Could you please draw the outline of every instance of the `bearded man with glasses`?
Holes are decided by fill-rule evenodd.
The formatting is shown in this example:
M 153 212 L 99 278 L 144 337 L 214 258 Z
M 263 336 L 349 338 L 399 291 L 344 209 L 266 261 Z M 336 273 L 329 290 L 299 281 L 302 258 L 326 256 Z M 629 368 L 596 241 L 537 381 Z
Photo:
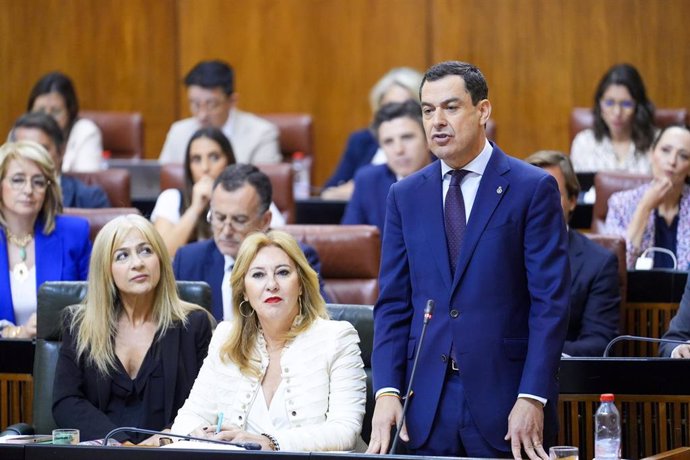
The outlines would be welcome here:
M 179 249 L 174 257 L 173 268 L 177 280 L 206 281 L 212 288 L 212 312 L 217 321 L 232 319 L 232 300 L 230 288 L 230 275 L 239 248 L 246 237 L 255 231 L 268 231 L 272 215 L 270 208 L 272 197 L 272 188 L 269 178 L 255 166 L 246 164 L 235 164 L 226 168 L 214 182 L 207 219 L 211 226 L 214 238 L 189 244 Z M 320 275 L 320 261 L 316 250 L 307 244 L 299 243 L 307 259 L 314 270 Z M 322 279 L 320 279 L 322 296 L 328 301 L 324 292 Z

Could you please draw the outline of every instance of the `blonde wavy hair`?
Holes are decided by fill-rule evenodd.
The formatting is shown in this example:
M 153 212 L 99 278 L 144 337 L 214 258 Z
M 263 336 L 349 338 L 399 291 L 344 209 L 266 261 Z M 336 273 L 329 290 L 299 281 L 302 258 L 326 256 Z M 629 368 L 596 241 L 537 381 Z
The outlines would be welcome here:
M 28 160 L 35 164 L 48 181 L 42 206 L 39 215 L 43 222 L 43 232 L 47 235 L 54 231 L 56 216 L 62 212 L 62 193 L 57 178 L 55 166 L 50 155 L 44 147 L 34 141 L 19 141 L 17 142 L 8 142 L 0 147 L 0 181 L 5 179 L 11 160 Z M 3 211 L 5 204 L 0 193 L 0 226 L 7 229 L 7 222 Z
M 398 67 L 390 70 L 384 76 L 380 78 L 370 91 L 369 96 L 369 102 L 371 109 L 374 114 L 380 109 L 383 98 L 388 91 L 394 86 L 399 86 L 407 90 L 410 94 L 410 99 L 415 100 L 418 104 L 420 101 L 419 96 L 419 92 L 423 77 L 422 73 L 410 67 Z
M 156 322 L 160 337 L 164 336 L 167 329 L 178 323 L 186 326 L 188 313 L 198 310 L 206 311 L 197 305 L 182 301 L 179 297 L 168 251 L 160 235 L 149 221 L 142 216 L 130 214 L 113 219 L 102 228 L 95 239 L 90 259 L 87 294 L 83 303 L 69 308 L 72 315 L 70 327 L 76 338 L 77 359 L 86 358 L 86 363 L 93 366 L 106 375 L 115 369 L 116 359 L 113 340 L 117 333 L 118 320 L 123 310 L 118 291 L 113 278 L 112 267 L 114 252 L 131 230 L 137 230 L 151 246 L 153 251 L 158 256 L 160 267 L 160 278 L 156 287 L 152 310 L 153 317 Z
M 249 235 L 241 245 L 231 276 L 232 296 L 234 319 L 230 335 L 221 348 L 220 354 L 222 360 L 236 363 L 243 374 L 260 376 L 259 357 L 254 355 L 254 347 L 261 328 L 256 313 L 245 317 L 240 313 L 240 304 L 244 302 L 245 292 L 244 280 L 255 257 L 262 248 L 272 246 L 283 250 L 294 263 L 299 278 L 301 293 L 299 300 L 301 303 L 300 316 L 288 333 L 286 339 L 291 339 L 307 329 L 319 318 L 328 319 L 328 314 L 322 297 L 317 273 L 313 270 L 295 239 L 286 232 L 273 230 L 267 233 L 259 232 Z

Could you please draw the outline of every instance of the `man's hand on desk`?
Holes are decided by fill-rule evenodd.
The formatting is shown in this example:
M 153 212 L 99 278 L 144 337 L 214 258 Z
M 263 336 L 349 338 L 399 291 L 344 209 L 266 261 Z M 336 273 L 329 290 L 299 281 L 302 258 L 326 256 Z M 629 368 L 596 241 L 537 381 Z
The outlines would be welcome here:
M 374 412 L 372 419 L 372 429 L 370 442 L 366 453 L 377 454 L 387 454 L 391 443 L 390 435 L 392 426 L 396 428 L 402 417 L 402 405 L 399 397 L 392 395 L 382 395 L 376 400 Z M 400 434 L 400 438 L 404 441 L 409 441 L 406 427 L 403 423 Z

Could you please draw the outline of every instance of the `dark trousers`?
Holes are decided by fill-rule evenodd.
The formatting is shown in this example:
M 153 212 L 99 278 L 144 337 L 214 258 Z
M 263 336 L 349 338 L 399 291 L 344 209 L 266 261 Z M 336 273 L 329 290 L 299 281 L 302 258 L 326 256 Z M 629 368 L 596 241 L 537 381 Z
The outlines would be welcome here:
M 426 442 L 417 449 L 409 449 L 410 453 L 415 455 L 469 457 L 482 458 L 512 458 L 512 453 L 508 451 L 500 451 L 491 446 L 478 431 L 471 414 L 466 400 L 461 376 L 458 372 L 448 371 L 443 391 L 429 436 Z

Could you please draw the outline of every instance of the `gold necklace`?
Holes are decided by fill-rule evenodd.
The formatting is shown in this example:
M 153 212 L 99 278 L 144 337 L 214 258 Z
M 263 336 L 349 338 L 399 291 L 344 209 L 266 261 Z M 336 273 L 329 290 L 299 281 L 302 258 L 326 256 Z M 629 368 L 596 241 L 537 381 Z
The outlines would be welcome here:
M 18 247 L 19 251 L 20 262 L 13 267 L 12 273 L 17 281 L 22 282 L 27 279 L 29 270 L 26 264 L 27 256 L 27 252 L 26 248 L 33 239 L 33 234 L 29 233 L 20 238 L 7 230 L 7 238 L 9 242 Z

